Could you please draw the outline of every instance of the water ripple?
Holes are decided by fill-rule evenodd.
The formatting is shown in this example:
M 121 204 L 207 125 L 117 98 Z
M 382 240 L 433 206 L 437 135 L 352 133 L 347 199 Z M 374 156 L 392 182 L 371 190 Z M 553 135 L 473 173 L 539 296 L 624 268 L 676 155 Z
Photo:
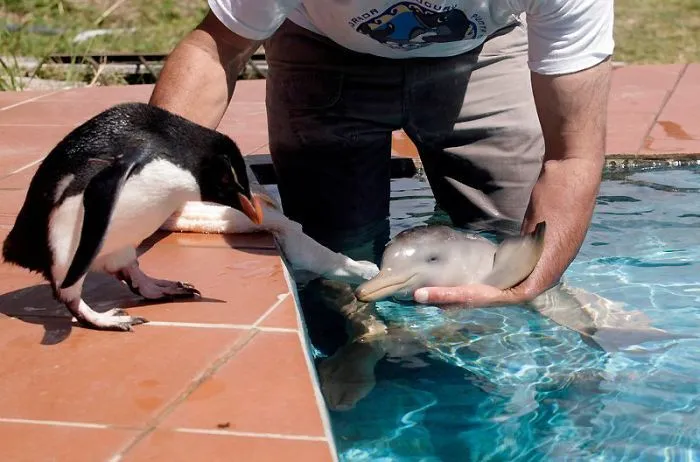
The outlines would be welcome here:
M 492 461 L 700 461 L 700 339 L 683 340 L 657 349 L 626 353 L 607 354 L 588 346 L 578 334 L 519 307 L 448 312 L 435 308 L 383 301 L 378 307 L 385 321 L 409 328 L 426 338 L 426 351 L 416 354 L 425 367 L 409 368 L 404 362 L 384 360 L 377 365 L 377 386 L 354 410 L 330 413 L 341 461 L 443 462 Z M 700 335 L 700 276 L 696 264 L 700 259 L 700 216 L 697 212 L 700 168 L 612 174 L 602 185 L 590 231 L 580 253 L 565 275 L 570 285 L 589 290 L 645 313 L 656 326 L 684 335 Z M 392 233 L 430 221 L 445 222 L 446 217 L 437 212 L 427 183 L 404 179 L 392 182 Z M 436 335 L 434 329 L 449 325 L 449 335 Z

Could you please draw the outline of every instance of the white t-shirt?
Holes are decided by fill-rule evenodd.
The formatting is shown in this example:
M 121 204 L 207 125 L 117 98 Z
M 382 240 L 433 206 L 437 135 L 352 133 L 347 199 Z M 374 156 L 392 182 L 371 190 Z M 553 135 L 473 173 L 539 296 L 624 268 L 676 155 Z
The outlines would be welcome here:
M 477 47 L 491 34 L 514 22 L 524 13 L 528 31 L 529 65 L 531 70 L 544 74 L 557 74 L 573 72 L 593 66 L 612 54 L 614 46 L 613 34 L 614 0 L 453 0 L 449 1 L 401 0 L 208 0 L 212 11 L 222 23 L 235 33 L 252 40 L 262 40 L 270 37 L 287 18 L 302 27 L 325 36 L 344 47 L 355 51 L 393 59 L 421 57 L 435 57 L 456 55 Z

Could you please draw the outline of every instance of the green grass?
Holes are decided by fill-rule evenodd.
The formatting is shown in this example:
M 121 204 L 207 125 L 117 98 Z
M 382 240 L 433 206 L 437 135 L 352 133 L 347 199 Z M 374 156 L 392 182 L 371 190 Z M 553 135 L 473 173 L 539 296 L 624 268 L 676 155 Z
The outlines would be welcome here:
M 120 52 L 165 53 L 171 50 L 178 40 L 198 23 L 206 12 L 207 6 L 205 1 L 194 1 L 172 0 L 158 1 L 128 0 L 124 1 L 84 0 L 4 0 L 4 8 L 0 10 L 0 17 L 9 23 L 25 25 L 23 31 L 11 33 L 3 32 L 4 36 L 0 44 L 0 54 L 40 57 L 52 53 Z M 117 29 L 137 28 L 136 32 L 117 35 L 97 37 L 81 44 L 72 43 L 73 38 L 81 31 L 98 28 Z M 30 33 L 27 26 L 41 26 L 64 31 L 60 35 L 50 36 Z
M 700 62 L 700 0 L 615 0 L 616 13 L 615 34 L 616 45 L 615 60 L 631 64 L 662 64 Z
M 21 74 L 12 58 L 21 56 L 41 59 L 56 53 L 78 55 L 89 53 L 110 52 L 168 53 L 178 41 L 200 21 L 207 9 L 206 1 L 182 0 L 149 1 L 139 0 L 4 0 L 0 6 L 0 56 L 11 57 L 0 62 L 0 89 L 17 87 L 17 76 Z M 675 63 L 700 62 L 700 0 L 616 0 L 616 51 L 614 59 L 628 64 L 643 63 Z M 70 75 L 57 76 L 44 65 L 35 76 L 89 82 L 95 79 L 95 69 L 79 68 Z M 97 37 L 79 44 L 73 43 L 73 39 L 79 32 L 98 28 L 123 29 L 136 28 L 136 32 Z M 42 27 L 63 31 L 57 35 L 43 35 L 30 32 L 31 27 Z M 5 24 L 22 25 L 22 29 L 17 32 L 4 31 Z
M 80 55 L 103 52 L 168 53 L 182 37 L 198 23 L 207 11 L 207 3 L 203 1 L 167 0 L 163 1 L 123 0 L 4 0 L 0 7 L 0 55 L 6 58 L 0 62 L 0 89 L 19 89 L 17 76 L 22 74 L 13 57 L 29 57 L 41 60 L 52 54 Z M 78 66 L 67 74 L 44 64 L 36 73 L 35 77 L 72 81 L 93 82 L 96 78 L 97 68 Z M 95 37 L 80 43 L 72 41 L 82 30 L 103 29 L 136 29 L 136 31 Z M 101 76 L 98 83 L 105 84 L 125 83 L 117 77 Z M 35 33 L 31 29 L 40 28 L 61 32 L 54 35 Z M 5 24 L 20 25 L 20 31 L 9 32 L 5 30 Z

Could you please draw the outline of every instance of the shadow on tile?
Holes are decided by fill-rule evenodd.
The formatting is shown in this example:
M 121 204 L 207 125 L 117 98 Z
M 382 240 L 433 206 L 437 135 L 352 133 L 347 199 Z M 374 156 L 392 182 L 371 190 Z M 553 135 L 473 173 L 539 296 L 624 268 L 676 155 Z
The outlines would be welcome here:
M 84 329 L 90 329 L 72 321 L 72 317 L 64 305 L 53 298 L 52 292 L 49 283 L 30 286 L 0 295 L 0 315 L 9 316 L 31 324 L 43 325 L 44 333 L 39 343 L 43 345 L 57 345 L 70 337 L 73 328 Z M 147 300 L 133 293 L 121 283 L 111 276 L 99 273 L 90 273 L 86 279 L 83 295 L 85 302 L 98 312 L 104 312 L 116 307 L 127 310 L 136 308 L 166 304 L 189 303 L 226 303 L 226 301 L 204 296 L 194 299 Z
M 46 283 L 37 284 L 35 279 L 28 277 L 29 273 L 23 270 L 5 265 L 1 272 L 15 277 L 3 277 L 4 283 L 0 283 L 0 315 L 10 316 L 32 324 L 41 324 L 44 328 L 44 336 L 39 342 L 43 345 L 56 345 L 66 340 L 71 334 L 73 327 L 86 328 L 70 320 L 72 317 L 63 304 L 54 299 L 50 285 Z M 89 273 L 84 284 L 82 296 L 86 303 L 99 313 L 117 307 L 125 310 L 159 305 L 163 306 L 184 303 L 206 303 L 227 304 L 226 300 L 207 296 L 204 292 L 201 297 L 186 299 L 173 299 L 147 300 L 134 293 L 112 276 L 101 273 Z M 270 256 L 270 249 L 263 242 L 260 247 L 250 247 L 240 248 L 241 241 L 235 235 L 223 236 L 222 243 L 245 253 Z M 138 255 L 143 256 L 172 233 L 159 232 L 146 239 L 138 249 Z M 160 246 L 180 247 L 179 245 L 165 243 Z M 139 314 L 148 318 L 148 311 Z M 21 284 L 28 284 L 21 288 L 15 288 Z

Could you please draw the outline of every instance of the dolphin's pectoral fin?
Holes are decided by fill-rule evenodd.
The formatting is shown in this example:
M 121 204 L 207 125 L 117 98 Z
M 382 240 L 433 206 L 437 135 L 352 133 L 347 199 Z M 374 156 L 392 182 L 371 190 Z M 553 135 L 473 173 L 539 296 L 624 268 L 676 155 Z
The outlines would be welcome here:
M 122 189 L 134 168 L 141 160 L 143 151 L 139 150 L 127 159 L 117 160 L 112 164 L 103 169 L 92 178 L 84 191 L 83 198 L 84 218 L 78 246 L 61 288 L 66 288 L 75 284 L 88 270 L 103 244 L 112 215 Z
M 544 245 L 544 238 L 546 226 L 545 221 L 538 223 L 534 231 L 528 235 L 508 238 L 499 245 L 494 258 L 494 265 L 492 270 L 481 283 L 504 290 L 512 287 L 521 282 L 531 274 L 540 258 Z

